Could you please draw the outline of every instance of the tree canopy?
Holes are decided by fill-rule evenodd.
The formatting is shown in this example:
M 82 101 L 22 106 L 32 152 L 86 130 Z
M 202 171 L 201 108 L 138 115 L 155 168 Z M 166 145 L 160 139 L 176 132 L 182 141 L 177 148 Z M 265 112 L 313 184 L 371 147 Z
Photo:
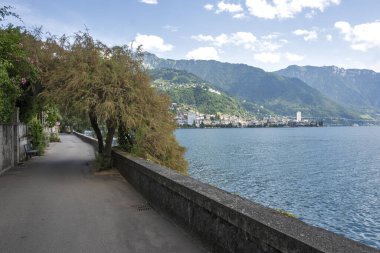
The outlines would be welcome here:
M 32 123 L 38 121 L 36 117 L 38 111 L 44 111 L 40 116 L 45 114 L 46 126 L 52 127 L 61 114 L 68 120 L 80 121 L 84 123 L 89 122 L 98 139 L 99 148 L 98 153 L 108 162 L 111 156 L 113 138 L 118 134 L 121 148 L 131 153 L 151 160 L 186 174 L 187 164 L 184 158 L 185 149 L 179 146 L 173 133 L 175 129 L 174 116 L 169 113 L 169 101 L 168 97 L 158 94 L 151 84 L 150 79 L 142 64 L 142 55 L 140 50 L 131 50 L 127 45 L 109 47 L 99 41 L 94 40 L 88 32 L 79 32 L 70 37 L 66 36 L 58 37 L 44 34 L 38 29 L 30 33 L 24 28 L 0 23 L 0 122 L 11 122 L 15 105 L 20 107 L 22 121 Z M 2 6 L 0 10 L 0 22 L 4 22 L 7 17 L 19 18 L 17 14 L 13 13 L 10 6 Z M 42 129 L 36 127 L 39 133 Z
M 30 118 L 30 112 L 33 107 L 34 90 L 32 87 L 38 82 L 39 76 L 39 72 L 34 63 L 29 51 L 30 40 L 34 40 L 33 36 L 21 27 L 15 27 L 10 24 L 1 24 L 0 31 L 0 122 L 7 123 L 11 122 L 16 102 L 20 108 L 21 118 L 26 121 Z M 7 16 L 19 17 L 17 15 L 10 11 L 11 7 L 5 6 L 0 9 L 0 22 L 3 22 Z
M 183 157 L 184 149 L 178 145 L 173 133 L 175 126 L 174 119 L 168 110 L 170 101 L 168 97 L 158 94 L 150 84 L 150 79 L 142 64 L 142 55 L 139 50 L 133 51 L 126 46 L 109 47 L 102 43 L 93 39 L 88 32 L 80 32 L 71 37 L 51 38 L 46 40 L 43 47 L 43 54 L 40 56 L 44 63 L 40 66 L 43 71 L 44 96 L 61 106 L 62 111 L 81 115 L 86 114 L 97 136 L 99 145 L 99 153 L 105 157 L 110 157 L 113 138 L 118 131 L 119 133 L 121 147 L 132 153 L 154 161 L 181 172 L 186 172 L 187 164 Z

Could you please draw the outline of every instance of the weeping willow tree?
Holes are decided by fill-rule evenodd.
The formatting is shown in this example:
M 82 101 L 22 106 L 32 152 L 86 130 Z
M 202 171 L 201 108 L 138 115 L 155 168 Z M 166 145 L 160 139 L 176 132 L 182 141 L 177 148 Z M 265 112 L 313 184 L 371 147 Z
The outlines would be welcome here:
M 113 138 L 118 130 L 123 142 L 123 136 L 129 136 L 128 145 L 120 145 L 128 151 L 186 174 L 187 164 L 184 158 L 184 148 L 179 146 L 174 136 L 175 124 L 173 116 L 168 112 L 170 99 L 156 92 L 150 85 L 150 79 L 142 65 L 142 54 L 138 51 L 132 51 L 126 46 L 108 47 L 102 43 L 93 39 L 87 32 L 83 33 L 79 32 L 71 38 L 64 37 L 47 39 L 43 46 L 42 67 L 44 88 L 43 95 L 61 106 L 61 111 L 73 113 L 80 115 L 86 114 L 98 139 L 98 153 L 106 159 L 110 158 Z

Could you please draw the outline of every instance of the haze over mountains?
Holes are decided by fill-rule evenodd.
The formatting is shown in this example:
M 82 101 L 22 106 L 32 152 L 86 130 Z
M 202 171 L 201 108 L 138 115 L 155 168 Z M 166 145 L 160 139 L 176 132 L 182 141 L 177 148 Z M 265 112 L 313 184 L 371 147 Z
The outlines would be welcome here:
M 158 69 L 171 69 L 184 70 L 193 74 L 230 95 L 246 102 L 261 106 L 280 115 L 291 116 L 297 111 L 302 111 L 304 116 L 325 118 L 330 117 L 354 119 L 362 118 L 358 112 L 374 113 L 379 105 L 380 83 L 378 78 L 380 74 L 366 70 L 356 71 L 348 69 L 346 76 L 334 74 L 334 67 L 324 75 L 318 75 L 319 69 L 325 68 L 311 67 L 315 73 L 309 77 L 307 71 L 298 66 L 291 66 L 276 73 L 265 72 L 264 70 L 243 64 L 236 64 L 224 63 L 212 60 L 172 60 L 159 58 L 152 54 L 146 53 L 144 62 L 149 68 Z M 337 78 L 330 80 L 330 76 Z M 349 96 L 357 98 L 354 100 Z M 371 118 L 366 114 L 365 117 Z M 350 103 L 351 100 L 356 103 Z
M 333 66 L 320 67 L 306 66 L 302 67 L 293 65 L 281 70 L 275 72 L 284 76 L 298 78 L 335 101 L 347 106 L 358 109 L 373 109 L 379 111 L 380 109 L 380 73 L 377 73 L 371 70 L 347 69 L 340 68 Z

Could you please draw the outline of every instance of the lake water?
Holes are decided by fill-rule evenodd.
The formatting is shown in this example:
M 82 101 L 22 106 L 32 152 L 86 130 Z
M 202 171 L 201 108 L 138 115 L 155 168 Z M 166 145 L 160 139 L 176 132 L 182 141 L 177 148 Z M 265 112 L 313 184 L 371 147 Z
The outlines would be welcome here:
M 380 127 L 329 127 L 324 128 L 273 128 L 245 129 L 179 129 L 176 133 L 178 141 L 187 148 L 186 158 L 189 162 L 189 172 L 190 176 L 230 192 L 270 207 L 285 210 L 294 214 L 307 223 L 324 228 L 374 247 L 380 248 Z

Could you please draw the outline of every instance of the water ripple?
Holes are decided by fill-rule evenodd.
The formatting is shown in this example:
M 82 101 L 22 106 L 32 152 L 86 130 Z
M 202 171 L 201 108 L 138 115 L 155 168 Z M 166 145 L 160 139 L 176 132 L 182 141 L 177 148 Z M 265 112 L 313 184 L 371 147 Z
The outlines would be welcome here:
M 321 227 L 380 249 L 380 127 L 362 128 L 327 128 L 247 129 L 196 129 L 178 130 L 176 134 L 178 139 L 182 145 L 188 148 L 186 156 L 190 164 L 189 172 L 192 177 L 273 208 L 281 208 L 297 215 L 302 220 L 310 224 Z

